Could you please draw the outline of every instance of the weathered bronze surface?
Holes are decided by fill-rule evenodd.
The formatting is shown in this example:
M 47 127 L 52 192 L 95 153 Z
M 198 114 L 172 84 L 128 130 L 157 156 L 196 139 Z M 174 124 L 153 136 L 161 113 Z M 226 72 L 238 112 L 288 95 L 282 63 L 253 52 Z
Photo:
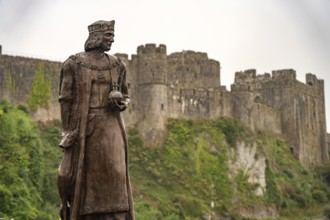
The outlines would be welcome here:
M 132 197 L 128 170 L 127 145 L 127 139 L 121 112 L 125 110 L 129 102 L 128 89 L 126 83 L 126 68 L 124 62 L 116 56 L 109 55 L 104 51 L 109 51 L 114 40 L 114 21 L 98 21 L 88 26 L 89 36 L 85 44 L 85 51 L 71 56 L 63 63 L 60 76 L 59 102 L 60 102 L 63 133 L 60 145 L 64 152 L 63 159 L 59 168 L 57 181 L 61 202 L 60 216 L 62 220 L 123 219 L 134 219 Z

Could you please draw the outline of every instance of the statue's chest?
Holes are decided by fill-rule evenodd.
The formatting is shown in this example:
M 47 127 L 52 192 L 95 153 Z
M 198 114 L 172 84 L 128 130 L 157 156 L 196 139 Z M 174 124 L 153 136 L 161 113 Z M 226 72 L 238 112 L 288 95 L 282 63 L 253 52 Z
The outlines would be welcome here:
M 118 70 L 119 66 L 117 63 L 113 63 L 108 61 L 106 62 L 101 62 L 93 61 L 95 62 L 89 60 L 89 61 L 85 62 L 81 62 L 83 77 L 87 79 L 88 78 L 91 80 L 92 84 L 111 84 L 115 83 L 116 85 L 120 84 L 120 71 Z
M 99 70 L 92 70 L 90 73 L 92 84 L 98 85 L 99 84 L 110 84 L 112 80 L 111 73 L 111 71 L 109 70 L 97 71 Z

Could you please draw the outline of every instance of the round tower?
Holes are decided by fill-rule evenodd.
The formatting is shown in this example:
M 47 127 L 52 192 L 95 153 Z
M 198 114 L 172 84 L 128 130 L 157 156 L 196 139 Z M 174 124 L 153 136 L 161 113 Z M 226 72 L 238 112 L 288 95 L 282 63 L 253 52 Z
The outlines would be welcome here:
M 159 45 L 158 47 L 154 44 L 147 44 L 138 47 L 137 52 L 138 61 L 137 70 L 137 99 L 140 112 L 139 121 L 139 130 L 144 140 L 148 145 L 155 146 L 161 145 L 164 139 L 166 130 L 165 128 L 167 117 L 167 62 L 166 45 Z

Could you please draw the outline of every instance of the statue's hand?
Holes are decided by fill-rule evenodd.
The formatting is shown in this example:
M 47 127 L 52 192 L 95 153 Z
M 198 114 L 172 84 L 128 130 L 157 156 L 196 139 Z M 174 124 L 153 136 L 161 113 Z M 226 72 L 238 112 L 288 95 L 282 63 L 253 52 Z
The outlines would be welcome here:
M 122 100 L 117 102 L 118 104 L 119 111 L 123 111 L 127 109 L 128 105 L 128 103 L 126 101 Z
M 76 140 L 77 136 L 77 132 L 75 131 L 63 131 L 61 137 L 62 135 L 62 138 L 59 145 L 62 148 L 67 148 L 72 146 Z
M 113 111 L 122 111 L 126 110 L 127 106 L 128 106 L 128 102 L 124 100 L 113 99 L 109 99 L 108 104 L 109 102 L 109 108 Z

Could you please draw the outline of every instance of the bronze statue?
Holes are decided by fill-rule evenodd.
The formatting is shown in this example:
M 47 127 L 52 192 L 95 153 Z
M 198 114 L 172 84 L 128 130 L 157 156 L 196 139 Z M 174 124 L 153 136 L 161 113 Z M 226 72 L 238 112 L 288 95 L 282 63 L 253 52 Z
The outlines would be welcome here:
M 126 134 L 121 112 L 125 110 L 129 103 L 128 89 L 126 83 L 126 68 L 124 62 L 116 56 L 109 55 L 104 51 L 109 51 L 114 40 L 114 21 L 98 21 L 88 26 L 89 36 L 85 44 L 85 51 L 71 56 L 63 64 L 60 76 L 59 103 L 60 102 L 63 133 L 60 145 L 64 152 L 64 156 L 59 168 L 57 181 L 61 202 L 60 216 L 62 220 L 111 220 L 129 220 L 134 219 L 131 188 L 128 172 L 127 143 Z

